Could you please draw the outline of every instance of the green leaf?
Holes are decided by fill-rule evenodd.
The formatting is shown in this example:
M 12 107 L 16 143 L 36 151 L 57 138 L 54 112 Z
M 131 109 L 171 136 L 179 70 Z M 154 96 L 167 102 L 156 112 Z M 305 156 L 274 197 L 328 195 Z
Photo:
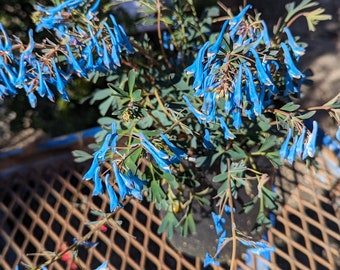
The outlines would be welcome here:
M 129 72 L 128 77 L 128 81 L 129 95 L 132 100 L 133 100 L 133 91 L 135 83 L 136 75 L 136 71 L 133 69 L 132 68 Z
M 235 144 L 233 144 L 233 146 L 234 150 L 228 150 L 227 152 L 233 160 L 234 159 L 243 159 L 247 158 L 247 156 L 244 150 L 237 145 Z
M 278 205 L 277 202 L 279 198 L 280 200 L 280 195 L 274 192 L 263 186 L 261 189 L 262 191 L 262 195 L 264 200 L 264 204 L 266 208 L 272 210 L 276 210 L 278 209 Z
M 170 238 L 172 238 L 174 231 L 178 224 L 178 221 L 176 217 L 173 212 L 168 211 L 164 218 L 163 219 L 161 224 L 157 231 L 158 234 L 160 234 L 166 230 L 167 230 L 167 236 Z
M 254 226 L 252 230 L 252 233 L 261 233 L 263 229 L 262 225 L 263 225 L 268 228 L 272 226 L 270 219 L 267 217 L 263 211 L 260 211 L 257 216 L 255 225 Z
M 302 120 L 308 119 L 312 117 L 316 112 L 317 111 L 310 111 L 306 113 L 298 116 L 296 117 Z
M 161 186 L 159 182 L 155 180 L 152 180 L 150 186 L 149 190 L 148 199 L 151 202 L 153 202 L 160 207 L 164 207 L 165 206 L 164 201 L 167 197 Z
M 140 101 L 142 98 L 141 96 L 142 90 L 140 89 L 137 90 L 132 93 L 131 99 L 136 102 Z
M 259 152 L 264 152 L 271 148 L 275 145 L 276 145 L 277 137 L 273 135 L 271 135 L 267 137 L 263 143 L 259 150 Z
M 72 154 L 75 159 L 73 160 L 80 163 L 91 159 L 94 157 L 92 155 L 84 151 L 80 150 L 74 150 L 73 149 Z
M 279 109 L 284 111 L 291 112 L 292 112 L 297 110 L 300 106 L 301 105 L 295 104 L 292 102 L 290 102 L 286 104 Z
M 137 171 L 137 167 L 138 161 L 140 157 L 143 150 L 144 149 L 140 147 L 132 152 L 132 154 L 129 154 L 126 159 L 125 157 L 124 163 L 132 172 L 136 172 Z
M 229 172 L 225 172 L 220 174 L 219 174 L 213 177 L 213 182 L 220 182 L 225 181 L 229 178 L 228 177 Z
M 187 237 L 189 233 L 194 234 L 196 234 L 196 228 L 194 218 L 192 213 L 189 213 L 185 218 L 185 220 L 183 226 L 182 236 L 185 237 Z
M 102 100 L 106 98 L 107 98 L 115 93 L 112 89 L 108 88 L 106 89 L 100 90 L 94 93 L 92 99 L 91 97 L 90 104 L 92 105 L 95 101 Z
M 108 98 L 103 102 L 99 105 L 99 111 L 102 116 L 104 116 L 108 111 L 112 104 L 114 100 L 114 96 L 113 98 L 112 96 Z
M 106 126 L 111 125 L 114 120 L 115 122 L 115 119 L 111 117 L 102 117 L 98 119 L 98 123 L 102 126 Z

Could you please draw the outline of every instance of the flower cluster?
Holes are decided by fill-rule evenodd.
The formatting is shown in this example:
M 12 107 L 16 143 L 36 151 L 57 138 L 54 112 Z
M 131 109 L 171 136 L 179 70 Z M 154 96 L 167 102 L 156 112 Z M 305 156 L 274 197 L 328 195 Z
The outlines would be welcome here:
M 99 26 L 95 24 L 95 14 L 100 2 L 98 1 L 86 11 L 86 28 L 84 29 L 79 25 L 74 26 L 71 18 L 73 9 L 85 4 L 83 0 L 68 0 L 57 6 L 47 8 L 36 5 L 36 8 L 41 16 L 37 23 L 36 32 L 45 29 L 54 31 L 58 40 L 58 46 L 46 38 L 41 44 L 37 44 L 34 40 L 32 28 L 28 31 L 29 44 L 25 47 L 20 40 L 14 38 L 14 45 L 1 24 L 0 25 L 1 34 L 0 39 L 0 98 L 6 95 L 13 96 L 17 94 L 17 89 L 24 89 L 31 106 L 36 107 L 37 101 L 36 92 L 41 97 L 46 97 L 54 102 L 54 95 L 52 89 L 56 89 L 64 100 L 68 101 L 69 97 L 65 89 L 74 74 L 80 77 L 88 78 L 88 73 L 94 71 L 104 72 L 115 71 L 117 67 L 121 66 L 120 55 L 125 48 L 128 53 L 135 52 L 123 28 L 115 20 L 114 16 L 110 15 L 112 26 L 105 22 Z M 19 48 L 20 52 L 15 52 L 13 48 Z M 67 62 L 61 60 L 63 55 Z
M 313 121 L 313 127 L 312 132 L 308 136 L 306 140 L 306 127 L 304 126 L 302 131 L 300 135 L 295 135 L 293 142 L 289 149 L 289 144 L 292 138 L 293 130 L 289 128 L 287 136 L 280 149 L 280 156 L 282 160 L 286 159 L 292 165 L 296 158 L 300 158 L 300 159 L 304 160 L 308 157 L 313 157 L 315 156 L 318 131 L 318 123 L 315 121 Z
M 214 42 L 207 41 L 201 48 L 193 64 L 186 68 L 186 72 L 193 75 L 194 96 L 203 98 L 203 104 L 200 110 L 196 110 L 185 95 L 184 99 L 188 107 L 201 124 L 203 120 L 208 123 L 218 120 L 227 140 L 235 138 L 225 123 L 229 115 L 234 129 L 239 130 L 243 124 L 243 116 L 253 121 L 256 116 L 260 116 L 265 108 L 272 104 L 275 97 L 281 95 L 286 96 L 290 94 L 299 95 L 301 85 L 305 78 L 304 74 L 296 68 L 295 63 L 304 52 L 304 48 L 297 45 L 289 29 L 283 28 L 288 40 L 288 45 L 284 42 L 276 44 L 270 39 L 265 22 L 253 22 L 246 14 L 252 5 L 247 5 L 238 15 L 229 20 L 225 21 L 219 34 Z M 223 108 L 225 116 L 216 112 L 219 107 Z M 281 77 L 285 78 L 286 83 L 282 84 Z
M 111 182 L 114 178 L 118 188 L 118 192 L 119 196 L 122 201 L 128 196 L 132 196 L 142 201 L 142 190 L 146 182 L 140 179 L 129 170 L 128 170 L 126 175 L 119 169 L 116 160 L 107 165 L 110 166 L 110 170 L 106 170 L 105 172 L 101 172 L 102 165 L 107 164 L 108 156 L 111 154 L 118 154 L 117 149 L 117 142 L 118 136 L 115 123 L 113 121 L 111 128 L 111 133 L 107 134 L 101 147 L 93 153 L 93 160 L 89 169 L 82 178 L 85 180 L 93 180 L 94 184 L 93 196 L 104 194 L 104 185 L 105 185 L 110 201 L 110 211 L 114 211 L 118 207 L 122 207 L 122 206 Z

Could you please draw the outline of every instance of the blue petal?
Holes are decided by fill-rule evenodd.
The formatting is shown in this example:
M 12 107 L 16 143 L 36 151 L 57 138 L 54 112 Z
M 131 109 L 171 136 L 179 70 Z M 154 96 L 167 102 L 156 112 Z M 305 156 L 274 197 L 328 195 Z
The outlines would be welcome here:
M 289 153 L 287 157 L 287 161 L 291 164 L 293 164 L 293 163 L 295 159 L 297 146 L 298 140 L 298 135 L 296 135 L 293 141 L 293 145 L 291 147 L 289 151 Z
M 295 57 L 297 61 L 298 61 L 301 56 L 304 55 L 305 51 L 306 50 L 302 47 L 297 45 L 289 29 L 290 28 L 285 27 L 284 30 L 288 38 L 288 43 L 291 48 L 293 51 Z
M 217 54 L 220 49 L 221 44 L 223 40 L 224 35 L 227 27 L 229 25 L 229 21 L 227 20 L 226 20 L 223 25 L 218 37 L 214 44 L 208 49 L 208 56 L 211 56 Z
M 306 131 L 306 127 L 304 125 L 302 132 L 299 137 L 297 144 L 296 152 L 296 156 L 299 158 L 301 158 L 304 151 L 304 143 Z
M 204 148 L 209 149 L 214 149 L 214 147 L 212 143 L 211 142 L 210 137 L 210 133 L 208 129 L 205 129 L 205 134 L 203 140 L 203 144 Z
M 213 219 L 216 232 L 216 234 L 220 234 L 223 230 L 223 225 L 226 221 L 225 219 L 221 217 L 217 214 L 213 212 L 211 212 L 212 218 Z
M 318 130 L 318 125 L 317 121 L 313 121 L 313 128 L 312 133 L 308 136 L 308 140 L 304 150 L 303 156 L 302 158 L 304 159 L 308 157 L 306 156 L 313 157 L 315 156 L 316 148 L 316 142 Z
M 89 169 L 85 174 L 83 177 L 84 180 L 89 180 L 94 178 L 96 171 L 99 166 L 98 157 L 98 153 L 96 152 L 92 155 L 94 156 L 93 159 L 92 163 Z
M 164 151 L 157 148 L 152 144 L 142 132 L 140 132 L 139 135 L 141 139 L 141 143 L 142 143 L 148 147 L 146 147 L 150 152 L 154 152 L 158 157 L 162 159 L 167 160 L 170 158 L 168 154 Z
M 336 138 L 339 142 L 340 140 L 340 126 L 339 126 L 336 133 Z
M 185 152 L 176 146 L 171 142 L 169 140 L 164 134 L 160 134 L 160 135 L 165 142 L 169 148 L 176 156 L 179 160 L 179 161 L 188 156 Z
M 250 50 L 255 59 L 255 65 L 257 70 L 259 81 L 265 85 L 269 86 L 273 85 L 272 81 L 271 80 L 266 72 L 264 68 L 257 52 L 255 49 L 251 48 Z
M 234 104 L 238 107 L 242 107 L 241 100 L 242 102 L 242 66 L 244 65 L 240 64 L 239 66 L 239 70 L 238 75 L 236 80 L 234 89 L 233 100 Z
M 233 125 L 237 131 L 238 130 L 239 130 L 242 125 L 242 123 L 241 110 L 237 108 L 232 111 L 232 118 L 234 121 L 233 120 Z
M 218 118 L 220 122 L 222 130 L 223 130 L 224 134 L 224 138 L 227 140 L 236 138 L 236 136 L 230 132 L 228 128 L 224 119 L 220 116 Z
M 101 265 L 96 268 L 95 270 L 108 270 L 108 261 L 104 261 Z
M 227 233 L 225 229 L 221 235 L 220 235 L 218 239 L 218 243 L 216 248 L 216 252 L 219 256 L 221 251 L 222 246 L 224 243 L 227 237 Z
M 189 97 L 187 97 L 183 95 L 183 98 L 185 101 L 189 110 L 193 113 L 199 122 L 200 123 L 202 123 L 202 119 L 204 122 L 206 119 L 206 115 L 205 115 L 194 108 L 194 107 L 190 102 L 188 98 Z
M 70 64 L 77 73 L 78 76 L 81 76 L 85 78 L 88 78 L 87 74 L 85 72 L 81 66 L 79 64 L 72 53 L 70 46 L 66 42 L 66 47 L 68 54 L 69 58 L 70 58 L 69 62 Z
M 289 153 L 288 146 L 292 136 L 292 130 L 293 129 L 289 128 L 287 136 L 280 149 L 280 155 L 281 159 L 286 159 Z
M 114 162 L 112 163 L 114 172 L 117 185 L 119 190 L 119 195 L 123 201 L 128 193 L 127 188 L 122 177 L 121 173 L 118 169 L 116 162 Z
M 98 0 L 93 4 L 94 5 L 90 7 L 86 15 L 86 19 L 88 20 L 92 20 L 98 8 L 101 1 L 102 0 Z
M 118 207 L 122 207 L 121 203 L 118 200 L 118 198 L 113 188 L 109 182 L 107 177 L 106 179 L 105 177 L 105 181 L 106 189 L 107 189 L 110 201 L 110 211 L 112 212 Z
M 293 78 L 300 78 L 304 76 L 301 71 L 297 69 L 294 63 L 289 50 L 286 44 L 282 42 L 280 44 L 284 52 L 285 62 L 286 65 L 288 70 L 288 74 Z
M 92 195 L 93 196 L 100 195 L 98 194 L 103 194 L 103 191 L 102 180 L 100 176 L 100 167 L 97 167 L 95 173 L 93 181 L 94 181 L 94 189 Z M 106 173 L 105 178 L 109 178 L 110 175 Z M 105 181 L 107 181 L 106 179 Z
M 204 260 L 204 267 L 208 267 L 206 266 L 213 264 L 217 266 L 221 265 L 220 264 L 220 262 L 216 261 L 207 251 L 206 256 Z

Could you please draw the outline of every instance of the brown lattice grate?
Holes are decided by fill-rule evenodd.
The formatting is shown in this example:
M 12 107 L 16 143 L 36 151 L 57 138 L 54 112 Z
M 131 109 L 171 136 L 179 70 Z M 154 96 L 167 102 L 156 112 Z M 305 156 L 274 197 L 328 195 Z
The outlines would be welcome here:
M 91 197 L 92 183 L 81 180 L 85 168 L 76 166 L 69 155 L 59 154 L 48 160 L 32 163 L 0 175 L 0 269 L 11 269 L 21 261 L 33 264 L 41 263 L 41 257 L 26 255 L 39 253 L 45 250 L 57 251 L 63 243 L 71 244 L 73 239 L 85 234 L 90 230 L 85 223 L 97 218 L 90 213 L 90 209 L 100 209 L 109 211 L 107 197 Z M 334 204 L 329 194 L 338 179 L 328 172 L 327 165 L 321 159 L 321 169 L 316 175 L 312 172 L 308 172 L 299 163 L 294 170 L 282 169 L 277 185 L 284 199 L 274 227 L 268 231 L 268 237 L 271 244 L 277 247 L 270 262 L 260 258 L 253 257 L 253 267 L 246 266 L 240 258 L 238 262 L 239 269 L 263 269 L 263 265 L 267 265 L 270 269 L 337 269 L 340 260 L 339 253 L 339 219 L 336 215 Z M 96 248 L 88 249 L 80 248 L 77 263 L 84 269 L 93 269 L 105 260 L 109 260 L 109 269 L 202 269 L 202 262 L 197 258 L 193 258 L 180 253 L 171 247 L 164 235 L 157 235 L 157 229 L 161 221 L 153 204 L 131 200 L 117 215 L 115 219 L 122 220 L 122 227 L 117 229 L 108 227 L 106 232 L 98 231 L 91 240 L 100 242 Z M 49 269 L 71 269 L 60 260 Z

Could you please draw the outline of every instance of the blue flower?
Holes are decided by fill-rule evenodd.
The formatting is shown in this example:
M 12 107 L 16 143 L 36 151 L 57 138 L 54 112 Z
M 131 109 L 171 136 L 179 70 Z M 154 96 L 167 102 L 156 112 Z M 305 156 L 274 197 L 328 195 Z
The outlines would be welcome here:
M 120 44 L 124 45 L 128 53 L 132 53 L 135 51 L 128 39 L 128 38 L 123 28 L 119 25 L 117 23 L 113 15 L 110 14 L 110 17 L 113 24 L 117 40 Z
M 302 131 L 300 135 L 297 143 L 296 152 L 296 156 L 299 158 L 301 158 L 304 151 L 304 143 L 306 131 L 306 127 L 304 126 Z
M 96 173 L 96 171 L 99 166 L 98 155 L 100 154 L 97 152 L 96 151 L 93 155 L 93 160 L 90 167 L 86 173 L 84 174 L 83 179 L 85 180 L 89 180 L 94 178 Z
M 118 207 L 122 207 L 121 203 L 118 200 L 118 198 L 113 188 L 109 182 L 109 181 L 108 177 L 105 177 L 105 183 L 107 191 L 109 196 L 110 204 L 110 211 L 112 212 Z
M 208 51 L 208 55 L 209 57 L 214 55 L 218 53 L 220 49 L 221 44 L 223 40 L 224 35 L 227 27 L 229 25 L 229 21 L 227 20 L 226 20 L 223 25 L 218 37 L 214 43 L 211 47 L 209 47 Z
M 123 180 L 121 172 L 118 169 L 116 162 L 112 162 L 113 169 L 117 186 L 118 186 L 118 191 L 121 199 L 124 200 L 126 196 L 128 193 L 127 187 Z
M 251 48 L 250 50 L 255 59 L 255 64 L 257 71 L 257 73 L 259 81 L 265 85 L 269 86 L 273 85 L 273 83 L 266 72 L 264 68 L 257 52 L 254 48 Z
M 106 40 L 102 39 L 103 49 L 103 60 L 104 66 L 108 69 L 110 69 L 111 63 L 111 59 L 108 53 L 105 41 Z
M 95 270 L 108 270 L 108 261 L 104 261 L 101 265 L 96 268 Z
M 187 97 L 183 95 L 183 98 L 185 101 L 189 110 L 194 114 L 197 119 L 198 119 L 199 123 L 201 123 L 206 120 L 206 115 L 202 113 L 195 109 L 193 105 L 190 102 L 188 98 L 189 97 Z
M 73 68 L 76 72 L 78 76 L 81 76 L 85 78 L 89 78 L 88 77 L 86 73 L 77 61 L 72 53 L 71 49 L 68 43 L 66 43 L 66 47 L 68 54 L 69 61 L 68 59 L 69 64 L 73 67 Z
M 271 42 L 268 32 L 267 26 L 265 22 L 263 21 L 261 21 L 261 23 L 263 27 L 262 34 L 263 32 L 263 40 L 266 46 L 266 47 L 270 47 L 271 43 Z
M 240 107 L 243 105 L 241 104 L 242 98 L 242 64 L 239 65 L 239 70 L 238 75 L 236 80 L 234 89 L 233 100 L 234 104 L 238 107 Z
M 236 211 L 236 209 L 235 208 L 231 209 L 228 205 L 225 205 L 224 210 L 227 215 L 230 216 L 231 212 L 231 211 L 235 213 Z
M 205 129 L 205 134 L 203 138 L 203 144 L 204 148 L 209 149 L 214 149 L 214 145 L 211 142 L 210 137 L 210 133 L 208 129 Z
M 211 212 L 212 218 L 213 219 L 216 232 L 216 234 L 220 234 L 223 230 L 223 225 L 226 221 L 225 218 L 223 218 L 217 214 L 213 212 Z
M 176 159 L 174 159 L 174 162 L 179 163 L 182 159 L 187 157 L 188 155 L 182 150 L 177 147 L 171 142 L 169 140 L 164 134 L 160 134 L 160 135 L 165 142 L 169 148 L 175 155 Z M 171 160 L 173 160 L 172 158 Z
M 297 69 L 294 63 L 289 50 L 286 44 L 282 42 L 280 44 L 282 49 L 283 49 L 284 54 L 285 62 L 286 65 L 288 70 L 288 74 L 293 78 L 300 78 L 304 76 L 301 72 L 301 71 Z
M 9 37 L 2 24 L 1 22 L 0 25 L 0 29 L 3 35 L 5 40 L 5 44 L 1 46 L 3 47 L 1 48 L 0 49 L 3 51 L 11 58 L 13 58 L 12 47 L 12 45 Z
M 307 143 L 306 143 L 302 159 L 304 160 L 308 157 L 306 156 L 313 157 L 315 156 L 316 148 L 316 142 L 318 130 L 318 123 L 315 121 L 313 121 L 313 127 L 312 132 L 308 137 Z
M 206 120 L 208 122 L 213 121 L 215 120 L 216 108 L 216 93 L 213 93 L 209 91 L 208 91 L 204 93 L 204 102 L 202 106 L 201 111 L 205 113 L 207 115 Z
M 295 159 L 297 146 L 298 140 L 298 135 L 296 135 L 293 141 L 293 145 L 291 147 L 289 151 L 289 153 L 287 157 L 287 161 L 291 164 L 293 164 L 293 163 Z
M 220 264 L 220 262 L 216 261 L 207 251 L 204 261 L 204 267 L 208 267 L 206 266 L 211 265 L 213 264 L 217 266 L 221 265 Z
M 281 159 L 286 159 L 289 153 L 288 147 L 292 136 L 292 129 L 290 128 L 289 127 L 288 134 L 280 149 L 280 155 Z
M 227 126 L 225 120 L 221 117 L 223 116 L 218 116 L 219 122 L 220 120 L 221 127 L 224 133 L 224 138 L 227 140 L 236 138 L 236 136 L 230 132 Z
M 252 73 L 250 69 L 247 65 L 244 65 L 245 72 L 247 80 L 246 80 L 248 88 L 248 94 L 251 102 L 255 104 L 259 104 L 259 99 L 258 94 L 256 90 Z
M 52 65 L 55 77 L 56 77 L 56 87 L 57 91 L 61 94 L 63 99 L 67 101 L 69 101 L 69 98 L 67 93 L 65 89 L 66 87 L 64 82 L 61 76 L 54 60 L 53 58 L 52 60 Z
M 288 39 L 288 43 L 292 50 L 297 61 L 298 61 L 301 56 L 304 55 L 305 51 L 306 50 L 302 47 L 297 45 L 289 29 L 290 28 L 285 27 L 284 30 L 286 34 Z
M 227 237 L 227 233 L 225 229 L 222 234 L 219 236 L 217 246 L 216 248 L 217 258 L 219 258 L 220 253 L 222 249 L 222 247 Z
M 102 0 L 98 0 L 93 4 L 94 5 L 90 7 L 86 15 L 86 19 L 88 20 L 92 20 L 94 16 L 97 11 L 98 8 L 101 1 Z
M 100 176 L 100 168 L 99 166 L 95 169 L 94 180 L 93 178 L 94 183 L 94 187 L 93 191 L 92 196 L 97 196 L 95 195 L 103 194 L 103 191 L 102 180 Z M 106 173 L 105 178 L 109 178 L 110 175 Z M 105 181 L 107 181 L 106 179 Z
M 234 126 L 236 130 L 239 130 L 242 124 L 241 109 L 237 108 L 232 111 L 233 126 Z

